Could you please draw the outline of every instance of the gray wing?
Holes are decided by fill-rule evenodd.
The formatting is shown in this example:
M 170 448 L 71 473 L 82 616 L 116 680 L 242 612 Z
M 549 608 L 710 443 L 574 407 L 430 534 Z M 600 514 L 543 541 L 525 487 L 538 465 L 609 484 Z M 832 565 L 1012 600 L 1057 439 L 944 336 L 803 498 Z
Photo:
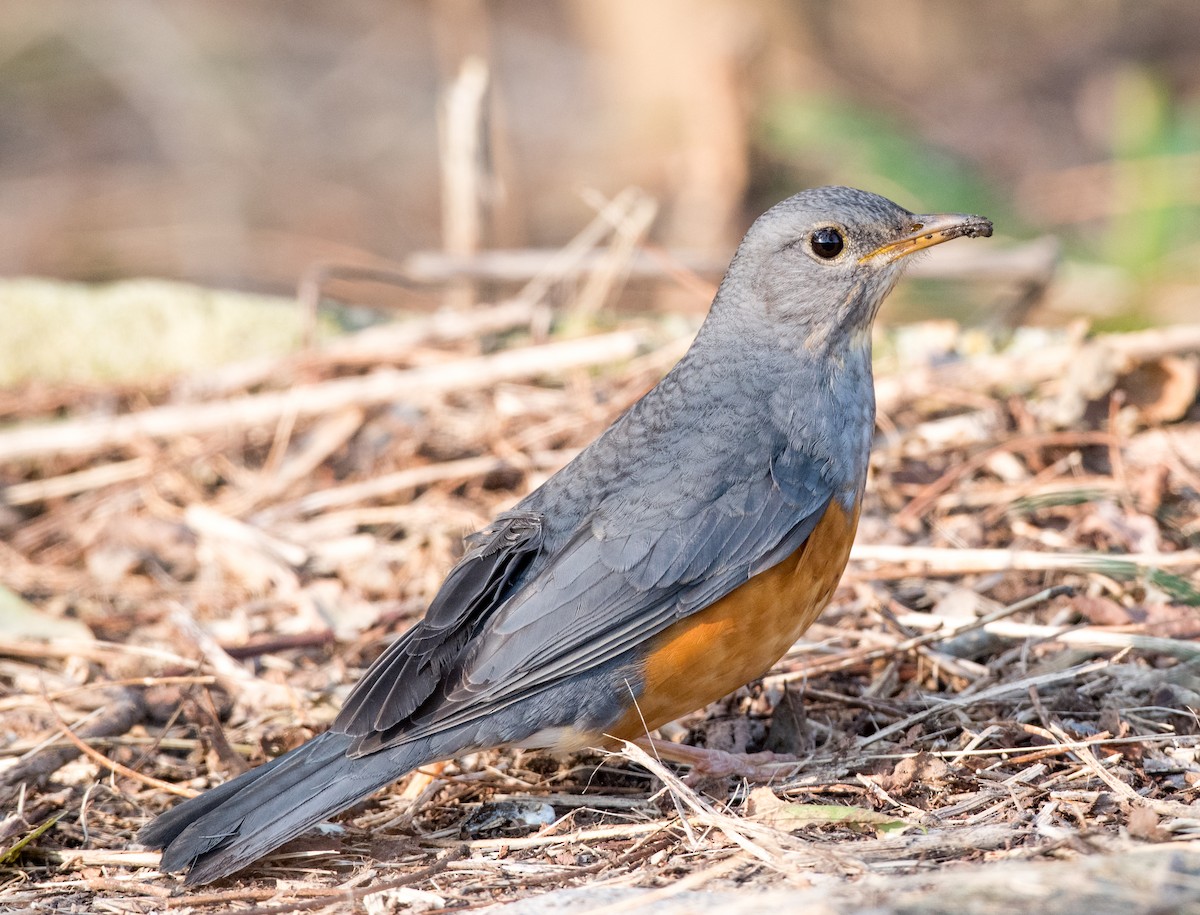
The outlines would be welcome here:
M 483 718 L 573 676 L 600 668 L 685 616 L 707 606 L 800 548 L 836 494 L 819 462 L 780 443 L 769 463 L 748 472 L 745 466 L 655 470 L 604 499 L 552 556 L 544 552 L 538 516 L 523 512 L 499 518 L 451 572 L 425 618 L 384 653 L 352 693 L 333 727 L 357 738 L 351 752 L 361 755 Z
M 355 685 L 333 725 L 335 730 L 359 736 L 392 728 L 411 717 L 430 698 L 452 668 L 461 661 L 465 648 L 498 605 L 503 604 L 516 580 L 540 551 L 543 539 L 540 516 L 526 512 L 500 514 L 490 526 L 468 538 L 468 550 L 451 571 L 421 620 L 393 642 Z

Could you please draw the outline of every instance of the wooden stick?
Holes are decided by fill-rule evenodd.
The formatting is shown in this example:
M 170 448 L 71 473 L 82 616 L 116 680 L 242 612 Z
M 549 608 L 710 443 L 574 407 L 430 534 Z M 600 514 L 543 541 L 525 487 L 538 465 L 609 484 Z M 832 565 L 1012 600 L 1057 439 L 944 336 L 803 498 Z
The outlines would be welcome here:
M 322 364 L 372 364 L 379 361 L 395 360 L 397 356 L 424 344 L 471 340 L 501 333 L 530 324 L 537 318 L 539 309 L 527 302 L 512 300 L 485 306 L 481 305 L 466 311 L 441 310 L 430 315 L 367 328 L 352 334 L 335 338 L 313 352 L 297 355 L 293 361 L 305 368 Z
M 447 253 L 469 256 L 480 248 L 483 230 L 485 189 L 492 176 L 488 174 L 488 99 L 491 81 L 488 67 L 483 58 L 470 54 L 462 60 L 455 78 L 442 94 L 439 115 L 439 146 L 442 183 L 442 236 Z M 445 302 L 452 309 L 466 308 L 472 304 L 474 289 L 469 281 L 457 279 L 447 287 Z
M 416 347 L 429 343 L 474 339 L 528 325 L 536 319 L 539 309 L 526 302 L 506 301 L 456 312 L 441 310 L 431 314 L 374 326 L 340 336 L 314 347 L 284 356 L 262 357 L 207 369 L 184 378 L 172 385 L 172 392 L 182 400 L 220 397 L 266 382 L 332 365 L 371 365 L 394 360 Z M 334 279 L 362 279 L 365 272 L 372 280 L 382 281 L 381 270 L 317 262 L 306 270 L 298 291 L 302 307 L 315 313 L 321 292 L 320 283 Z M 404 278 L 393 271 L 385 274 L 399 282 Z
M 29 755 L 0 772 L 0 809 L 10 805 L 23 785 L 27 787 L 42 787 L 63 766 L 77 757 L 81 751 L 92 752 L 90 747 L 84 749 L 78 737 L 63 724 L 64 734 L 73 744 L 67 747 L 48 747 Z M 145 710 L 140 691 L 127 688 L 112 691 L 112 702 L 79 730 L 84 738 L 117 736 L 125 734 L 144 717 Z M 56 719 L 63 723 L 53 703 L 48 703 Z
M 0 433 L 0 462 L 56 455 L 89 453 L 128 444 L 147 438 L 169 439 L 212 432 L 231 431 L 272 424 L 291 410 L 300 418 L 360 406 L 369 406 L 454 390 L 488 387 L 498 382 L 625 360 L 633 356 L 640 347 L 640 338 L 630 331 L 614 333 L 500 352 L 496 354 L 408 370 L 382 370 L 363 377 L 344 378 L 271 393 L 247 395 L 220 402 L 160 407 L 114 417 L 77 419 L 54 424 L 21 427 Z
M 250 507 L 275 498 L 299 481 L 312 475 L 333 454 L 344 446 L 363 424 L 366 414 L 357 406 L 326 417 L 313 429 L 306 442 L 287 458 L 281 456 L 274 462 L 269 460 L 258 475 L 256 484 L 249 493 L 238 493 L 234 501 L 239 504 L 237 512 L 228 506 L 222 506 L 229 514 L 242 514 Z M 283 450 L 272 449 L 272 455 L 283 455 Z
M 1082 649 L 1115 650 L 1133 649 L 1163 654 L 1185 660 L 1200 656 L 1200 642 L 1187 639 L 1176 639 L 1091 627 L 1074 627 L 1031 624 L 1008 620 L 993 620 L 973 627 L 1000 638 L 1019 640 L 1027 639 L 1052 640 Z M 898 618 L 904 625 L 916 628 L 939 630 L 953 620 L 924 613 L 909 613 Z M 963 630 L 955 628 L 952 632 L 944 633 L 945 637 L 960 634 Z
M 946 640 L 983 627 L 990 623 L 1029 609 L 1070 591 L 1065 586 L 1054 586 L 980 617 L 951 628 L 924 633 L 883 647 L 861 649 L 806 663 L 799 669 L 780 676 L 776 682 L 804 679 L 906 652 L 929 644 Z
M 185 798 L 196 797 L 200 792 L 143 774 L 111 759 L 88 745 L 74 733 L 63 719 L 52 701 L 47 703 L 63 736 L 80 752 L 99 765 L 117 774 L 140 782 L 145 785 Z M 140 700 L 137 705 L 138 710 L 142 708 Z
M 1045 674 L 1037 675 L 1010 682 L 998 684 L 990 688 L 942 702 L 920 711 L 904 719 L 857 740 L 855 746 L 860 749 L 875 742 L 903 733 L 919 722 L 947 711 L 989 701 L 1016 692 L 1024 692 L 1032 686 L 1039 686 L 1062 682 L 1104 669 L 1110 663 L 1105 660 Z
M 1016 437 L 992 446 L 962 462 L 955 464 L 914 498 L 895 515 L 894 522 L 901 527 L 908 527 L 912 521 L 920 518 L 942 493 L 948 490 L 960 479 L 983 466 L 995 455 L 999 453 L 1057 446 L 1073 447 L 1087 445 L 1113 445 L 1111 433 L 1084 431 L 1075 432 L 1045 433 Z
M 583 315 L 595 315 L 606 302 L 614 299 L 627 277 L 627 268 L 634 249 L 640 244 L 658 212 L 658 202 L 648 195 L 643 194 L 635 197 L 624 217 L 616 224 L 601 268 L 589 276 L 575 297 L 571 307 L 574 312 Z M 597 209 L 603 211 L 603 202 L 596 201 Z
M 1111 573 L 1123 569 L 1134 572 L 1142 568 L 1191 568 L 1200 566 L 1200 551 L 1184 550 L 1171 553 L 1139 553 L 1117 554 L 1085 553 L 1052 553 L 1030 550 L 944 548 L 940 547 L 855 544 L 850 555 L 851 561 L 904 565 L 906 575 L 918 574 L 928 576 L 957 575 L 1006 571 L 1062 571 Z
M 518 300 L 534 303 L 541 302 L 549 291 L 570 271 L 572 265 L 591 251 L 623 221 L 627 218 L 631 210 L 644 195 L 635 188 L 627 187 L 601 206 L 593 219 L 549 260 L 541 271 L 530 279 L 516 296 Z
M 146 458 L 136 458 L 131 460 L 112 463 L 54 477 L 15 484 L 0 490 L 0 503 L 17 506 L 73 495 L 136 479 L 152 472 L 154 463 Z
M 475 478 L 507 467 L 524 466 L 511 460 L 490 455 L 484 455 L 405 469 L 366 480 L 312 492 L 291 503 L 272 507 L 266 514 L 271 517 L 285 516 L 294 512 L 306 515 L 393 495 L 406 490 L 442 481 Z M 565 449 L 537 455 L 531 463 L 534 468 L 560 467 L 576 454 L 578 449 Z
M 305 547 L 271 534 L 254 525 L 223 514 L 202 504 L 188 505 L 184 513 L 184 524 L 200 537 L 209 537 L 224 541 L 267 558 L 272 563 L 282 563 L 295 568 L 302 567 L 309 557 L 308 551 Z
M 1069 343 L 1048 346 L 1034 352 L 1008 353 L 991 356 L 981 356 L 928 370 L 909 371 L 879 378 L 876 384 L 877 405 L 881 412 L 894 411 L 898 406 L 929 395 L 941 388 L 961 388 L 977 391 L 1018 384 L 1029 386 L 1063 376 L 1078 359 L 1083 347 L 1106 347 L 1118 357 L 1134 363 L 1165 355 L 1200 351 L 1200 325 L 1178 325 L 1173 327 L 1125 334 L 1103 335 L 1081 344 Z

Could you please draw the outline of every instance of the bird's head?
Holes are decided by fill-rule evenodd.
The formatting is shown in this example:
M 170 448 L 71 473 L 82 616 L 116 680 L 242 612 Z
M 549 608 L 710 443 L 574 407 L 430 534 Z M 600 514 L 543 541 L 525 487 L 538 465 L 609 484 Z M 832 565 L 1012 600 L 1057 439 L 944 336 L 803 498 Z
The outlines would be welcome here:
M 861 340 L 868 332 L 882 302 L 903 271 L 909 255 L 957 237 L 991 236 L 993 224 L 984 217 L 964 214 L 915 214 L 879 195 L 846 187 L 823 187 L 806 190 L 774 206 L 755 221 L 744 238 L 714 306 L 714 315 L 723 309 L 745 326 L 755 326 L 811 348 L 843 340 Z

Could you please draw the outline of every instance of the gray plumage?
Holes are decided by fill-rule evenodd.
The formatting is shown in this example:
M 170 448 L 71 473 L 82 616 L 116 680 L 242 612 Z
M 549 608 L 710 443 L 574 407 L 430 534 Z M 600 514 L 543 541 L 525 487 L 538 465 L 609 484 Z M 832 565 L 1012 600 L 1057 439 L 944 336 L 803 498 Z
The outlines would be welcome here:
M 571 463 L 476 536 L 420 622 L 399 638 L 364 675 L 329 731 L 284 756 L 172 809 L 140 832 L 142 844 L 163 848 L 163 870 L 191 867 L 188 883 L 206 882 L 229 873 L 422 764 L 489 746 L 557 743 L 558 728 L 596 736 L 620 717 L 641 685 L 638 653 L 667 626 L 713 603 L 799 548 L 833 499 L 850 510 L 862 492 L 874 417 L 869 326 L 904 266 L 898 257 L 868 256 L 914 230 L 918 217 L 877 195 L 845 188 L 821 188 L 804 192 L 767 211 L 747 232 L 690 351 L 662 381 Z M 833 225 L 845 236 L 845 251 L 825 260 L 811 248 L 814 231 Z

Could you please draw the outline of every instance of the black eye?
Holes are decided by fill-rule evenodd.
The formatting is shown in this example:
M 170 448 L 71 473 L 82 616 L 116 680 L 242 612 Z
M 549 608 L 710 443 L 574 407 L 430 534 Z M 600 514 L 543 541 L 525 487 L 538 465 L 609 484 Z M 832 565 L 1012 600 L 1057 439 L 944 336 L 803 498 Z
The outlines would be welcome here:
M 813 252 L 819 257 L 825 259 L 831 259 L 837 257 L 842 251 L 844 247 L 844 240 L 840 231 L 832 227 L 824 227 L 816 230 L 811 236 L 810 245 Z

